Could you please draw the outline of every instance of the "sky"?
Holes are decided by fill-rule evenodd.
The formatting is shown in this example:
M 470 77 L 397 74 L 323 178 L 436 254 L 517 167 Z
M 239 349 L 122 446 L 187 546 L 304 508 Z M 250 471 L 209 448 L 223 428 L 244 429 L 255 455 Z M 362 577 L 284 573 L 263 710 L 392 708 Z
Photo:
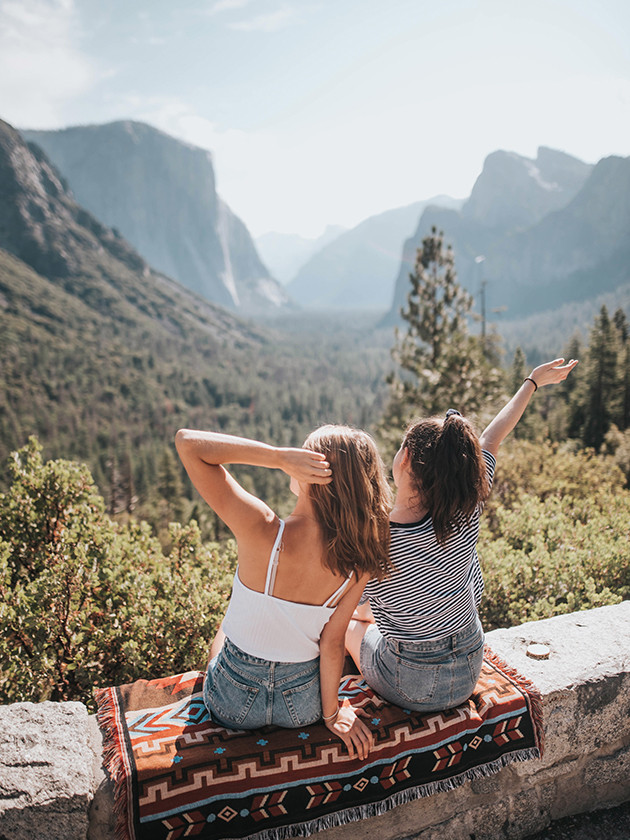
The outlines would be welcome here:
M 0 117 L 16 127 L 46 129 L 130 119 L 146 122 L 176 137 L 212 151 L 219 193 L 256 236 L 271 231 L 317 237 L 329 223 L 352 227 L 371 215 L 444 193 L 460 199 L 468 196 L 488 154 L 502 148 L 534 159 L 539 145 L 558 149 L 591 163 L 611 154 L 630 156 L 630 2 L 619 0 L 168 0 L 0 0 Z

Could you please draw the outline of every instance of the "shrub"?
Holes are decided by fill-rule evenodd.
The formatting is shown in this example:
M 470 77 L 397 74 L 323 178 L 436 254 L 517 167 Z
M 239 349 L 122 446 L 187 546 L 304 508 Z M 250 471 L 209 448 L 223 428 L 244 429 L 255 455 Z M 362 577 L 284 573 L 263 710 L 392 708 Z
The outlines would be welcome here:
M 115 523 L 104 513 L 105 506 L 85 466 L 63 460 L 43 462 L 39 444 L 32 438 L 27 446 L 12 455 L 9 466 L 12 482 L 9 492 L 0 495 L 0 698 L 3 702 L 78 699 L 92 707 L 92 690 L 95 685 L 115 684 L 205 666 L 209 644 L 226 608 L 235 562 L 233 542 L 221 550 L 216 544 L 202 545 L 197 523 L 171 526 L 171 551 L 166 557 L 146 522 Z
M 519 443 L 502 462 L 497 472 L 497 486 L 482 522 L 479 550 L 486 588 L 480 611 L 485 628 L 504 627 L 564 613 L 611 604 L 630 598 L 630 493 L 623 488 L 624 478 L 610 458 L 597 457 L 591 452 L 569 453 L 548 444 Z

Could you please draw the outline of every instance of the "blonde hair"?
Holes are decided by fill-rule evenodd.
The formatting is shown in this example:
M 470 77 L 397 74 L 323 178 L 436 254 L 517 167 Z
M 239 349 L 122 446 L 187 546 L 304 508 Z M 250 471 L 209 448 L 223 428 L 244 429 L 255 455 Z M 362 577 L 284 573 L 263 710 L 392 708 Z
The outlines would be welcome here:
M 392 494 L 386 476 L 383 462 L 372 437 L 363 431 L 340 425 L 324 425 L 307 436 L 304 447 L 324 454 L 331 465 L 332 481 L 328 484 L 311 484 L 309 490 L 316 517 L 322 529 L 327 550 L 324 563 L 330 570 L 347 577 L 354 571 L 359 577 L 368 571 L 373 578 L 383 579 L 391 569 L 389 557 L 389 513 L 392 502 Z

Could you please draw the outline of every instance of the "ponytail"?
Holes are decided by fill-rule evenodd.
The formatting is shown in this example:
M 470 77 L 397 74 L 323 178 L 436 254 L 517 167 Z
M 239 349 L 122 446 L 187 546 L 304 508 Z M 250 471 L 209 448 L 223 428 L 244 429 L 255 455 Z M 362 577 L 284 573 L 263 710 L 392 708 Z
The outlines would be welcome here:
M 477 435 L 469 421 L 457 413 L 450 412 L 445 420 L 435 417 L 420 421 L 407 430 L 402 444 L 410 452 L 410 464 L 423 505 L 429 510 L 438 543 L 442 546 L 451 535 L 459 531 L 463 525 L 469 523 L 474 513 L 487 499 L 490 491 L 485 464 Z

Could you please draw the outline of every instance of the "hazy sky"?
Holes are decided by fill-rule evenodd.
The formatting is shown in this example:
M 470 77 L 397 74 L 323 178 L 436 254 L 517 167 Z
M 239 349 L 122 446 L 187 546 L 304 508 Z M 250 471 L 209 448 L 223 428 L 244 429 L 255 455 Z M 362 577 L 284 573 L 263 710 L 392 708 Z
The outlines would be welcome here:
M 327 224 L 354 225 L 370 215 L 444 192 L 460 198 L 468 195 L 488 153 L 502 147 L 534 158 L 539 144 L 560 149 L 592 163 L 609 154 L 630 155 L 630 2 L 621 0 L 249 0 L 0 0 L 0 117 L 21 128 L 52 128 L 130 118 L 140 120 L 212 151 L 220 193 L 256 236 L 271 230 L 317 236 Z

